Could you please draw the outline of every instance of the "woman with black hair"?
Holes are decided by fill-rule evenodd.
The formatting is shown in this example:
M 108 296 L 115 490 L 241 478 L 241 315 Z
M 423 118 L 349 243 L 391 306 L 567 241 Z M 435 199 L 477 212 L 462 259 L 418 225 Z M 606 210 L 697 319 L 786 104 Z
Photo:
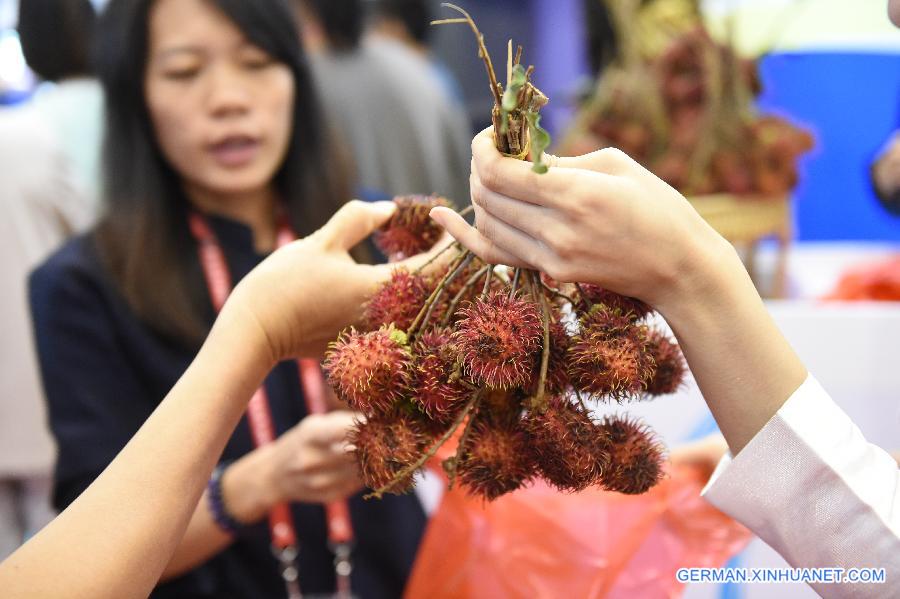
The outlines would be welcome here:
M 99 73 L 107 96 L 106 213 L 92 233 L 67 245 L 31 277 L 31 301 L 52 429 L 61 450 L 55 473 L 55 505 L 63 509 L 88 487 L 135 433 L 191 362 L 231 286 L 291 236 L 304 237 L 319 228 L 349 196 L 345 178 L 323 126 L 289 8 L 279 0 L 111 0 L 99 26 Z M 270 546 L 288 549 L 291 523 L 297 536 L 299 582 L 305 594 L 334 592 L 337 579 L 329 539 L 337 513 L 322 504 L 348 507 L 354 535 L 352 591 L 363 598 L 400 596 L 424 525 L 424 515 L 415 496 L 364 503 L 359 495 L 340 503 L 362 486 L 343 440 L 353 418 L 349 413 L 310 414 L 306 406 L 297 362 L 282 362 L 271 371 L 257 404 L 271 419 L 243 418 L 230 440 L 154 597 L 284 597 L 285 579 L 294 577 L 288 550 L 277 561 Z M 329 289 L 319 291 L 327 302 Z

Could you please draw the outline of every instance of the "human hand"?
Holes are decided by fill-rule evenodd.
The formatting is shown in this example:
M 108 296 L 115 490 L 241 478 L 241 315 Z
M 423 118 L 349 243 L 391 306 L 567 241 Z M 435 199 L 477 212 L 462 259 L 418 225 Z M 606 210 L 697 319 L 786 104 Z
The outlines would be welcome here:
M 334 340 L 342 329 L 360 319 L 362 306 L 379 284 L 389 278 L 392 269 L 398 266 L 416 267 L 428 259 L 431 254 L 424 254 L 399 263 L 373 266 L 355 263 L 348 251 L 386 222 L 396 208 L 393 202 L 366 203 L 355 200 L 345 205 L 319 230 L 276 251 L 259 265 L 238 284 L 225 306 L 221 320 L 240 323 L 247 342 L 263 347 L 270 365 L 284 359 L 302 356 L 315 357 L 321 355 L 328 342 Z
M 685 301 L 700 288 L 718 263 L 717 256 L 734 254 L 734 249 L 705 222 L 682 195 L 620 151 L 607 148 L 581 157 L 552 159 L 549 173 L 534 174 L 527 163 L 504 157 L 495 149 L 490 130 L 484 131 L 473 140 L 472 198 L 476 216 L 476 229 L 450 211 L 438 207 L 431 213 L 455 238 L 488 262 L 540 269 L 559 281 L 595 283 L 619 293 L 641 299 L 662 310 L 667 302 Z
M 874 183 L 880 194 L 884 196 L 889 196 L 900 188 L 900 133 L 895 133 L 888 145 L 886 150 L 881 154 L 873 166 L 872 174 Z
M 345 498 L 364 487 L 348 441 L 348 433 L 357 417 L 351 412 L 342 410 L 323 414 L 309 415 L 273 443 L 267 459 L 265 482 L 268 490 L 268 505 L 286 501 L 296 501 L 310 503 L 324 503 Z

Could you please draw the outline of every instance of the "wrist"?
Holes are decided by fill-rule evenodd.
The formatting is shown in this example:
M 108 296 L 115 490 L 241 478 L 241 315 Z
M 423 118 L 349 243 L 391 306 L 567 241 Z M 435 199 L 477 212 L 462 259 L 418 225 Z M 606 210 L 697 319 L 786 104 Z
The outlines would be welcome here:
M 251 524 L 259 521 L 281 500 L 272 474 L 271 457 L 272 446 L 268 445 L 256 449 L 228 467 L 222 475 L 221 484 L 223 500 L 230 514 L 242 524 Z
M 279 361 L 277 350 L 272 344 L 268 335 L 256 316 L 252 311 L 246 308 L 238 301 L 229 300 L 225 305 L 217 318 L 209 335 L 209 339 L 215 339 L 215 343 L 221 345 L 233 354 L 231 361 L 241 361 L 252 371 L 262 373 L 261 379 L 265 377 L 268 373 Z
M 740 258 L 732 245 L 722 237 L 716 234 L 695 247 L 679 268 L 674 269 L 675 274 L 663 297 L 653 304 L 674 329 L 687 328 L 712 316 L 726 318 L 729 311 L 736 308 L 749 297 L 758 300 L 758 295 Z
M 246 524 L 234 516 L 226 503 L 223 490 L 222 479 L 225 472 L 228 466 L 226 463 L 220 463 L 214 470 L 207 484 L 206 494 L 208 509 L 213 520 L 222 531 L 232 536 L 236 536 Z

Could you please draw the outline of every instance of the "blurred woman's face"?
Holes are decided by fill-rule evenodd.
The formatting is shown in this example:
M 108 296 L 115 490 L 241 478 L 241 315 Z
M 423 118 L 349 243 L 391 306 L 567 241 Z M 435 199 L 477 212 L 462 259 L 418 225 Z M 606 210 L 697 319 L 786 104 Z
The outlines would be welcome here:
M 148 60 L 145 75 L 145 97 L 158 142 L 164 155 L 189 188 L 212 195 L 247 194 L 267 189 L 286 156 L 291 136 L 294 101 L 294 79 L 290 69 L 248 41 L 239 29 L 208 0 L 157 0 L 150 11 Z

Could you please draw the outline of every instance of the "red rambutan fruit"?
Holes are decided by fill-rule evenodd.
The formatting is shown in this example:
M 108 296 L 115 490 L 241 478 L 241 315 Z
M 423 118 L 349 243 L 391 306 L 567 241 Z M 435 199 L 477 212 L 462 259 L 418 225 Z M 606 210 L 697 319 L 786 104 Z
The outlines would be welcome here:
M 625 417 L 608 416 L 600 426 L 607 432 L 608 448 L 611 458 L 610 465 L 601 476 L 603 486 L 609 490 L 627 494 L 637 494 L 644 493 L 659 482 L 663 475 L 664 449 L 651 430 L 645 425 L 636 420 Z
M 439 206 L 452 206 L 451 202 L 445 198 L 435 195 L 409 195 L 395 197 L 394 201 L 397 205 L 397 209 L 385 225 L 374 234 L 375 245 L 389 258 L 405 258 L 431 249 L 443 233 L 443 229 L 428 216 L 432 208 Z
M 414 346 L 414 353 L 416 357 L 415 370 L 413 381 L 413 399 L 431 419 L 441 422 L 451 422 L 458 412 L 465 404 L 471 393 L 458 378 L 454 380 L 454 371 L 456 367 L 455 351 L 450 344 L 450 332 L 446 329 L 435 329 L 422 332 Z
M 497 426 L 477 419 L 473 424 L 460 461 L 457 466 L 457 475 L 460 481 L 474 495 L 479 495 L 490 501 L 519 488 L 534 475 L 534 467 L 529 458 L 527 434 L 517 425 Z
M 638 320 L 644 318 L 654 310 L 651 306 L 636 298 L 621 295 L 605 289 L 597 285 L 582 283 L 578 285 L 582 302 L 582 309 L 589 310 L 591 305 L 603 304 L 613 311 L 617 310 L 623 315 L 631 315 L 631 320 Z
M 413 368 L 413 360 L 408 347 L 405 333 L 389 325 L 368 333 L 361 333 L 351 329 L 330 345 L 323 364 L 329 382 L 338 396 L 352 408 L 369 416 L 388 411 L 409 394 Z
M 658 331 L 652 331 L 649 336 L 648 347 L 656 365 L 655 371 L 648 383 L 646 392 L 651 395 L 664 395 L 674 393 L 683 383 L 687 370 L 687 366 L 679 345 Z
M 356 448 L 357 461 L 363 480 L 368 487 L 376 490 L 390 484 L 401 471 L 411 465 L 422 456 L 430 439 L 419 423 L 407 416 L 394 414 L 390 416 L 378 416 L 356 423 L 349 436 L 349 440 Z M 388 492 L 400 494 L 407 492 L 413 487 L 413 472 L 392 484 Z
M 569 376 L 573 386 L 578 390 L 597 395 L 608 395 L 618 400 L 636 396 L 645 390 L 655 368 L 648 346 L 646 327 L 628 322 L 628 318 L 619 312 L 596 307 L 582 322 L 582 330 L 573 340 L 567 354 Z
M 595 334 L 599 334 L 609 337 L 624 334 L 635 329 L 636 326 L 631 315 L 625 313 L 621 310 L 612 308 L 603 304 L 596 304 L 580 317 L 579 324 L 581 332 L 590 331 Z
M 544 412 L 531 412 L 525 418 L 524 425 L 529 437 L 529 447 L 538 471 L 546 481 L 560 490 L 576 492 L 598 482 L 603 472 L 609 467 L 610 459 L 606 431 L 596 423 L 579 407 L 560 397 L 554 397 Z
M 393 271 L 390 279 L 381 285 L 375 293 L 364 306 L 363 323 L 370 331 L 385 325 L 393 324 L 397 329 L 406 331 L 415 319 L 429 295 L 429 291 L 426 280 L 422 276 L 410 273 L 406 268 L 398 268 Z
M 465 373 L 474 383 L 493 388 L 505 389 L 523 386 L 530 382 L 535 363 L 535 353 L 540 351 L 543 335 L 540 311 L 535 303 L 515 297 L 510 299 L 506 293 L 492 293 L 486 298 L 480 298 L 460 310 L 461 319 L 453 336 Z

